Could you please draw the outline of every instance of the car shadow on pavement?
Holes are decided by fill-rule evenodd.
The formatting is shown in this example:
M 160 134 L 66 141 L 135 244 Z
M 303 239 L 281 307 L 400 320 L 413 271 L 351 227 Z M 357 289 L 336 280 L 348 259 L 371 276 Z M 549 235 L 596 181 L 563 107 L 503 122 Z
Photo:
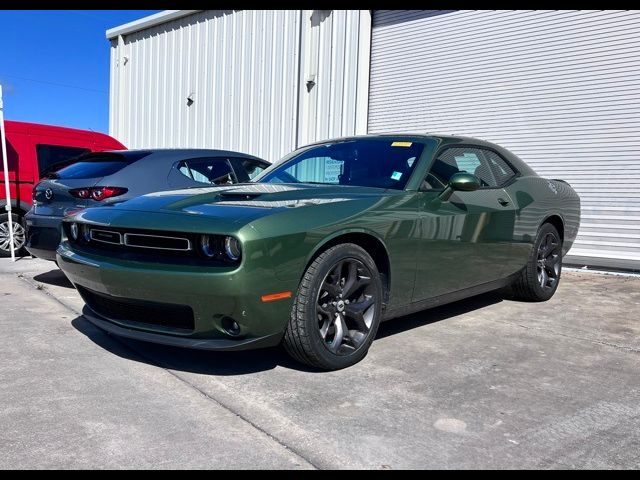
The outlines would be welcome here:
M 393 319 L 382 323 L 379 328 L 376 339 L 382 338 L 426 325 L 444 320 L 498 303 L 507 298 L 504 293 L 495 291 L 479 295 L 436 307 Z
M 277 366 L 312 372 L 317 371 L 299 364 L 290 358 L 282 349 L 277 347 L 233 352 L 218 352 L 174 347 L 129 339 L 110 334 L 100 329 L 92 324 L 82 316 L 78 316 L 70 323 L 79 331 L 100 347 L 123 358 L 158 366 L 172 370 L 213 375 L 239 375 L 274 369 Z
M 34 276 L 34 280 L 43 283 L 51 285 L 73 289 L 74 287 L 72 283 L 68 279 L 63 272 L 59 269 L 54 269 L 48 272 L 39 274 Z
M 232 352 L 218 352 L 181 348 L 128 339 L 109 334 L 92 324 L 81 315 L 72 320 L 72 326 L 100 347 L 123 358 L 172 370 L 209 375 L 240 375 L 273 369 L 277 366 L 312 373 L 327 373 L 320 370 L 300 364 L 288 356 L 282 347 L 278 347 Z M 394 319 L 380 325 L 376 339 L 402 333 L 419 327 L 437 322 L 500 302 L 504 297 L 498 293 L 489 293 Z

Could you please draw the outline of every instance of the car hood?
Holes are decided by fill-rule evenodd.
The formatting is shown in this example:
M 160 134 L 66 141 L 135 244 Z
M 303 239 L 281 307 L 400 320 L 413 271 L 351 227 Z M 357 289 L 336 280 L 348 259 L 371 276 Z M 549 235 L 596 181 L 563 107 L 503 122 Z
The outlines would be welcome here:
M 197 215 L 206 215 L 212 217 L 234 218 L 240 221 L 247 217 L 259 217 L 277 210 L 296 208 L 329 203 L 341 202 L 375 196 L 379 197 L 385 190 L 375 188 L 302 184 L 239 184 L 234 186 L 222 187 L 196 188 L 150 193 L 122 203 L 116 207 L 122 210 L 151 211 L 160 211 L 168 213 L 183 213 Z
M 151 228 L 159 222 L 159 214 L 166 218 L 173 217 L 171 224 L 184 230 L 201 229 L 206 224 L 212 226 L 211 220 L 215 220 L 216 226 L 226 230 L 235 229 L 254 220 L 283 211 L 346 202 L 363 201 L 363 208 L 385 196 L 398 192 L 376 188 L 305 184 L 269 184 L 251 183 L 220 187 L 194 188 L 157 192 L 140 196 L 113 206 L 86 209 L 77 218 L 94 223 L 142 228 Z

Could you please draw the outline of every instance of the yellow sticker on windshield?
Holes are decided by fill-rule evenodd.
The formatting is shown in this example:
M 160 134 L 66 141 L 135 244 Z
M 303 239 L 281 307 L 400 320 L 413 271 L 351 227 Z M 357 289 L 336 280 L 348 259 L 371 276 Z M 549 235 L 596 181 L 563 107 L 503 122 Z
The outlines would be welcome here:
M 390 145 L 393 147 L 410 147 L 412 146 L 412 142 L 402 141 L 395 141 Z

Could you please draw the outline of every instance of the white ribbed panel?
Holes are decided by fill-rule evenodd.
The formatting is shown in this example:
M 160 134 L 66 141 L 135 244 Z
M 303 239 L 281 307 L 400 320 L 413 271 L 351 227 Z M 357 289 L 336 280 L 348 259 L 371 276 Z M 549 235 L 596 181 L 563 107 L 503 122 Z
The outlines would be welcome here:
M 369 133 L 403 131 L 453 133 L 478 137 L 501 144 L 521 157 L 541 175 L 568 181 L 582 197 L 581 227 L 569 260 L 593 265 L 640 268 L 640 127 L 640 11 L 375 11 L 373 20 L 369 115 Z
M 129 58 L 123 67 L 116 66 L 117 52 L 112 53 L 110 132 L 130 148 L 169 147 L 202 147 L 239 150 L 273 160 L 294 148 L 296 139 L 299 38 L 299 11 L 248 11 L 204 11 L 125 36 L 124 56 Z M 124 68 L 123 85 L 119 85 L 118 68 Z M 192 93 L 194 102 L 187 107 L 187 98 Z
M 310 28 L 303 29 L 302 50 L 305 54 L 303 66 L 301 97 L 301 115 L 300 144 L 331 138 L 356 134 L 356 96 L 358 84 L 360 10 L 315 10 L 305 12 L 305 19 L 310 19 Z M 315 74 L 315 86 L 308 90 L 305 81 Z
M 357 76 L 358 72 L 359 11 L 327 11 L 315 17 L 317 24 L 312 24 L 310 11 L 291 10 L 227 11 L 208 10 L 183 17 L 163 24 L 126 35 L 123 48 L 118 52 L 117 38 L 112 39 L 111 69 L 110 133 L 130 148 L 175 147 L 202 147 L 238 150 L 275 161 L 301 144 L 316 140 L 355 133 Z M 304 66 L 310 62 L 302 58 L 302 38 L 317 37 L 314 47 L 316 86 L 308 93 L 306 88 Z M 187 107 L 187 98 L 192 92 L 194 103 Z M 126 63 L 117 61 L 122 56 L 127 58 Z M 313 104 L 304 97 L 313 95 Z

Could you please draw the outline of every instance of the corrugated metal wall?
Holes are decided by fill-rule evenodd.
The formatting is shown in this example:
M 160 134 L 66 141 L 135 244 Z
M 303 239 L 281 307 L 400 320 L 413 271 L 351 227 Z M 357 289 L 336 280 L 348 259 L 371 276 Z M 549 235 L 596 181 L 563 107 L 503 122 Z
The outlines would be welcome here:
M 301 48 L 303 54 L 303 74 L 304 84 L 301 90 L 301 130 L 300 145 L 318 140 L 356 134 L 356 99 L 358 67 L 360 10 L 315 10 L 307 12 L 311 28 L 303 29 Z M 316 85 L 308 90 L 306 83 L 311 77 Z
M 541 175 L 565 179 L 579 192 L 582 202 L 581 228 L 569 260 L 579 263 L 617 267 L 640 268 L 640 148 L 640 11 L 513 11 L 375 11 L 373 19 L 369 115 L 369 132 L 409 131 L 451 133 L 480 137 L 505 146 L 521 157 Z
M 123 55 L 127 57 L 126 64 L 114 65 L 113 96 L 117 98 L 111 112 L 111 132 L 131 148 L 164 147 L 205 147 L 243 150 L 269 158 L 278 157 L 282 148 L 289 148 L 296 142 L 299 36 L 299 11 L 205 11 L 126 36 L 124 40 Z M 188 105 L 188 95 L 192 95 L 193 103 Z
M 301 11 L 297 10 L 225 11 L 208 10 L 112 40 L 111 67 L 110 133 L 130 148 L 167 147 L 201 147 L 239 150 L 274 161 L 303 143 L 355 132 L 356 91 L 358 76 L 358 44 L 360 21 L 360 11 Z M 307 91 L 306 80 L 311 68 L 316 75 L 314 87 Z M 190 94 L 194 103 L 187 105 Z

